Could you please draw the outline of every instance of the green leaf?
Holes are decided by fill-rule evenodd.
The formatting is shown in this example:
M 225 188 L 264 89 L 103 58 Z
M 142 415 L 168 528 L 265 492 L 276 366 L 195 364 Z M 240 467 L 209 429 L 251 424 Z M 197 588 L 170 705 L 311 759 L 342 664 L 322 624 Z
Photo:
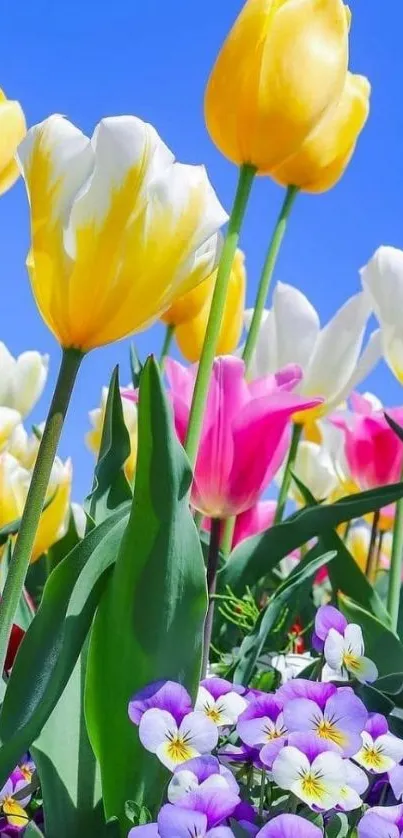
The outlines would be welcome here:
M 44 838 L 43 834 L 38 827 L 34 822 L 30 822 L 25 829 L 22 834 L 23 834 L 24 838 Z
M 336 813 L 331 816 L 330 820 L 327 821 L 325 835 L 326 833 L 326 838 L 345 838 L 349 833 L 349 822 L 346 814 L 342 813 Z
M 96 772 L 94 757 L 89 744 L 81 710 L 84 679 L 85 675 L 79 660 L 62 695 L 31 750 L 38 771 L 43 799 L 45 820 L 45 831 L 47 838 L 78 838 L 82 836 L 102 836 L 105 827 L 101 791 L 100 776 Z
M 362 700 L 369 712 L 381 713 L 387 717 L 394 708 L 394 702 L 392 701 L 378 689 L 371 685 L 368 684 L 364 685 L 362 684 L 357 686 L 355 690 L 357 694 Z
M 74 517 L 71 507 L 70 508 L 69 517 L 67 529 L 63 537 L 54 544 L 48 552 L 47 559 L 48 568 L 52 570 L 61 562 L 63 558 L 71 552 L 81 540 L 78 534 Z
M 341 594 L 338 597 L 340 609 L 349 622 L 358 624 L 362 630 L 364 639 L 366 656 L 374 661 L 378 669 L 379 676 L 386 676 L 403 670 L 403 646 L 396 634 L 383 624 L 374 616 L 347 597 Z
M 329 531 L 320 536 L 320 543 L 323 550 L 336 550 L 337 554 L 335 559 L 329 567 L 329 576 L 332 587 L 336 595 L 340 592 L 354 600 L 366 610 L 373 614 L 386 625 L 390 627 L 390 617 L 381 599 L 364 574 L 345 545 L 336 532 Z
M 247 539 L 236 547 L 220 576 L 220 586 L 223 590 L 227 584 L 235 594 L 242 594 L 248 585 L 254 585 L 285 557 L 295 549 L 311 539 L 337 527 L 341 523 L 360 517 L 397 500 L 403 496 L 403 482 L 357 494 L 347 496 L 330 505 L 310 506 L 296 512 L 281 524 L 272 527 L 262 534 Z
M 129 822 L 124 809 L 127 799 L 151 808 L 159 804 L 167 774 L 156 758 L 140 746 L 137 729 L 128 719 L 128 703 L 133 694 L 151 682 L 161 679 L 171 679 L 182 683 L 195 695 L 200 672 L 203 625 L 207 606 L 205 571 L 199 539 L 189 507 L 191 472 L 187 459 L 175 433 L 171 409 L 164 392 L 158 368 L 152 357 L 145 364 L 141 378 L 139 406 L 139 447 L 134 498 L 129 522 L 112 577 L 98 609 L 91 637 L 87 681 L 86 717 L 91 741 L 100 764 L 106 817 L 119 817 L 122 835 L 126 838 Z
M 313 576 L 324 565 L 332 560 L 336 556 L 334 552 L 318 556 L 318 549 L 316 545 L 301 561 L 276 591 L 259 617 L 252 633 L 243 639 L 239 652 L 239 656 L 234 675 L 234 683 L 240 683 L 244 685 L 248 685 L 258 659 L 268 636 L 273 627 L 280 616 L 283 609 L 296 595 L 302 584 Z
M 106 581 L 107 570 L 115 560 L 128 519 L 128 507 L 122 507 L 94 530 L 54 569 L 46 584 L 41 605 L 21 645 L 12 671 L 0 717 L 0 736 L 2 743 L 0 750 L 0 788 L 21 756 L 38 736 L 60 697 L 71 675 L 90 627 L 94 613 Z
M 139 359 L 136 348 L 134 343 L 132 342 L 130 346 L 130 363 L 132 382 L 134 389 L 137 389 L 139 386 L 141 374 L 143 367 Z
M 104 520 L 120 505 L 131 499 L 132 493 L 124 471 L 124 465 L 130 454 L 130 438 L 124 419 L 119 384 L 118 367 L 115 367 L 110 381 L 103 425 L 100 449 L 94 475 L 94 481 L 91 493 L 87 499 L 86 508 L 91 518 L 97 524 Z

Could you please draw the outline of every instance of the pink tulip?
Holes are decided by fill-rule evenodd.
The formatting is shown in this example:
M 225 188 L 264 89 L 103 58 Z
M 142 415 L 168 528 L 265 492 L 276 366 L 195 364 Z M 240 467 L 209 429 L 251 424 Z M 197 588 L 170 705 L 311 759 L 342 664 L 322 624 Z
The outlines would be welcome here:
M 290 365 L 275 375 L 270 375 L 252 382 L 246 382 L 244 375 L 244 361 L 231 356 L 222 356 L 215 359 L 195 471 L 191 499 L 192 505 L 205 516 L 216 518 L 227 518 L 245 511 L 254 505 L 282 463 L 287 452 L 291 417 L 295 412 L 311 408 L 321 403 L 321 399 L 305 398 L 290 392 L 300 381 L 303 374 L 298 366 Z M 185 439 L 197 367 L 186 368 L 171 359 L 166 359 L 165 368 L 170 387 L 177 433 L 181 441 Z
M 355 411 L 342 417 L 336 415 L 332 417 L 333 423 L 342 429 L 345 435 L 345 454 L 353 480 L 358 484 L 360 488 L 366 490 L 400 481 L 403 463 L 403 447 L 402 443 L 386 421 L 383 410 L 372 406 L 368 400 L 360 398 L 356 394 L 352 401 Z M 390 409 L 386 411 L 399 425 L 403 425 L 403 407 Z
M 247 538 L 261 533 L 270 528 L 273 524 L 277 503 L 273 500 L 264 500 L 259 502 L 237 516 L 234 531 L 232 546 L 233 549 L 242 541 Z

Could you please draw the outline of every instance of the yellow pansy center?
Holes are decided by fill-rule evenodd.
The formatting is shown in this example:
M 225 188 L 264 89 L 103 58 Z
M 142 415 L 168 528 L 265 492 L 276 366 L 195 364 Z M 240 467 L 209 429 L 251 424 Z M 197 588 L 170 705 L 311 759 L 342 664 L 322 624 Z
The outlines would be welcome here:
M 381 770 L 384 765 L 384 757 L 381 749 L 375 745 L 364 745 L 362 752 L 363 761 L 368 768 L 372 768 L 376 770 Z
M 314 771 L 309 771 L 302 777 L 301 782 L 303 792 L 305 796 L 309 797 L 312 801 L 320 803 L 322 801 L 326 791 L 325 787 L 321 779 L 321 775 Z
M 19 767 L 22 774 L 23 774 L 24 778 L 28 782 L 30 782 L 32 778 L 33 773 L 31 768 L 27 765 L 24 765 L 24 764 Z
M 322 738 L 333 742 L 342 748 L 345 743 L 345 738 L 341 731 L 336 728 L 333 723 L 326 719 L 322 719 L 318 724 L 316 730 L 317 735 Z
M 347 669 L 354 672 L 360 671 L 361 667 L 359 658 L 350 651 L 346 651 L 343 656 L 343 666 Z
M 221 712 L 220 708 L 216 705 L 205 706 L 205 713 L 209 719 L 210 718 L 216 725 L 220 722 L 221 718 Z
M 193 751 L 190 747 L 185 738 L 175 735 L 170 741 L 167 746 L 167 753 L 172 761 L 180 763 L 189 759 L 193 756 Z
M 286 732 L 286 728 L 281 725 L 277 727 L 274 723 L 266 722 L 264 729 L 264 733 L 267 741 L 271 741 L 279 738 L 283 736 Z

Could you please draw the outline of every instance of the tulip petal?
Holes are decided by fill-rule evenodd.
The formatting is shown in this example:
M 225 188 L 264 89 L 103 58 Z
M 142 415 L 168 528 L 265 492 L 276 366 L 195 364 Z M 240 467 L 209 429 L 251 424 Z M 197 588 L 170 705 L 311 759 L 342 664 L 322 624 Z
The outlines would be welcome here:
M 298 364 L 304 369 L 308 366 L 319 335 L 320 325 L 318 313 L 303 293 L 292 286 L 278 282 L 273 295 L 273 312 L 276 325 L 277 357 L 280 368 L 292 362 Z M 314 395 L 320 395 L 319 391 Z

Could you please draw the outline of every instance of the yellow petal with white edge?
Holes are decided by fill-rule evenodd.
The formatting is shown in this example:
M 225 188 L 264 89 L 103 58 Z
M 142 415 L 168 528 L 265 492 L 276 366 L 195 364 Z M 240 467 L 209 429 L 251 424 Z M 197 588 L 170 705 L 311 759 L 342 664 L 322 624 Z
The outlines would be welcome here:
M 10 797 L 5 800 L 2 805 L 3 811 L 9 824 L 16 827 L 22 828 L 26 826 L 29 820 L 29 817 L 27 813 L 17 801 Z
M 2 90 L 1 92 L 0 103 L 0 175 L 5 171 L 10 164 L 17 150 L 18 145 L 24 138 L 26 131 L 26 123 L 24 114 L 20 105 L 17 101 L 7 100 Z
M 195 276 L 193 269 L 199 258 L 197 252 L 228 218 L 212 188 L 203 166 L 193 166 L 176 163 L 166 169 L 159 178 L 154 180 L 147 191 L 147 202 L 142 212 L 132 220 L 127 232 L 123 259 L 115 282 L 109 284 L 96 318 L 86 338 L 86 347 L 105 344 L 146 328 L 165 311 L 175 299 L 190 290 L 208 275 L 209 261 L 205 262 L 206 276 L 199 270 Z
M 29 270 L 32 287 L 40 313 L 48 326 L 62 345 L 68 332 L 66 328 L 66 288 L 70 267 L 64 248 L 63 235 L 74 199 L 90 177 L 93 169 L 93 150 L 89 139 L 67 120 L 59 115 L 53 115 L 43 122 L 31 128 L 18 150 L 18 157 L 25 181 L 31 208 L 31 250 L 29 258 Z
M 48 498 L 52 498 L 42 513 L 35 539 L 31 560 L 33 563 L 51 548 L 50 547 L 64 535 L 69 511 L 72 476 L 72 467 L 70 459 L 63 465 L 60 460 L 56 459 L 48 490 Z
M 92 140 L 95 158 L 94 172 L 89 184 L 73 205 L 67 230 L 64 239 L 66 250 L 74 261 L 66 297 L 66 316 L 70 324 L 69 345 L 87 349 L 91 343 L 96 343 L 96 333 L 100 324 L 109 319 L 113 312 L 111 308 L 111 295 L 118 284 L 119 271 L 125 252 L 128 225 L 144 208 L 145 198 L 149 182 L 173 163 L 173 156 L 152 126 L 133 116 L 104 118 L 97 127 Z

